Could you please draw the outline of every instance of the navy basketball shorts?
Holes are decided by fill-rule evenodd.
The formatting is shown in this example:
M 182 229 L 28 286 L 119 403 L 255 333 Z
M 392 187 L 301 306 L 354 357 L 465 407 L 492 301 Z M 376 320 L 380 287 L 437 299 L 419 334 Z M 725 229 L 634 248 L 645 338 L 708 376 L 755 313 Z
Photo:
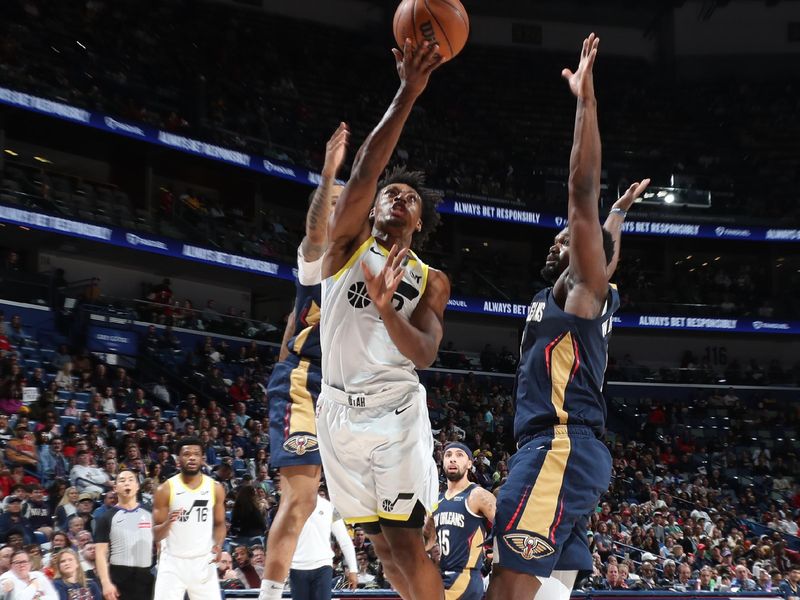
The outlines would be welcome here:
M 549 577 L 554 570 L 592 570 L 592 560 L 587 537 L 588 516 L 594 511 L 602 494 L 607 491 L 611 476 L 611 456 L 604 443 L 598 439 L 589 427 L 559 425 L 534 436 L 525 442 L 509 461 L 509 476 L 498 495 L 494 533 L 494 563 L 506 568 L 538 577 Z
M 484 596 L 484 587 L 482 574 L 480 568 L 476 569 L 466 569 L 462 571 L 446 571 L 442 573 L 443 582 L 445 590 L 445 600 L 481 600 Z
M 321 369 L 309 360 L 290 354 L 286 360 L 275 365 L 268 384 L 267 393 L 269 405 L 270 463 L 274 468 L 309 465 L 321 465 L 315 418 L 315 408 L 321 385 Z

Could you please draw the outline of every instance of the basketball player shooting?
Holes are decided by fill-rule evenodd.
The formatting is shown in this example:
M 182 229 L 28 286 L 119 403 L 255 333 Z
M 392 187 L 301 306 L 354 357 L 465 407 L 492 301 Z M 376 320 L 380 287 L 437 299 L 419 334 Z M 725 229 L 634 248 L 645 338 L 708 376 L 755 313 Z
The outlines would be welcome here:
M 297 251 L 297 274 L 295 304 L 287 324 L 278 364 L 274 367 L 267 389 L 270 406 L 270 466 L 279 468 L 281 477 L 281 503 L 270 528 L 259 600 L 274 600 L 281 598 L 297 543 L 304 525 L 316 506 L 321 470 L 315 421 L 315 407 L 321 384 L 321 353 L 319 333 L 322 258 L 328 246 L 327 230 L 331 209 L 343 189 L 334 180 L 344 160 L 348 144 L 349 128 L 342 122 L 327 142 L 320 183 L 313 193 L 306 217 L 305 234 Z
M 215 564 L 219 559 L 226 533 L 225 516 L 225 495 L 222 485 L 200 472 L 204 461 L 204 446 L 199 438 L 187 437 L 178 442 L 177 450 L 180 472 L 159 486 L 156 491 L 153 504 L 154 540 L 156 544 L 165 539 L 159 560 L 154 595 L 157 600 L 182 600 L 187 592 L 190 600 L 219 600 L 221 593 Z
M 436 206 L 442 198 L 424 187 L 423 173 L 395 169 L 379 182 L 413 106 L 426 87 L 431 72 L 441 64 L 437 45 L 425 42 L 417 48 L 407 39 L 402 52 L 393 49 L 401 84 L 387 112 L 357 152 L 351 176 L 336 205 L 329 226 L 329 248 L 323 260 L 321 332 L 323 383 L 317 406 L 317 430 L 324 471 L 333 504 L 348 523 L 360 523 L 370 537 L 392 585 L 404 599 L 438 600 L 444 596 L 440 573 L 425 552 L 421 530 L 436 501 L 438 482 L 425 392 L 414 368 L 428 368 L 435 360 L 443 332 L 443 315 L 451 291 L 447 276 L 423 263 L 410 247 L 418 247 L 439 222 Z
M 611 472 L 611 456 L 601 439 L 604 434 L 606 409 L 602 391 L 612 319 L 619 306 L 619 293 L 608 281 L 617 264 L 622 221 L 627 210 L 650 181 L 634 184 L 614 206 L 605 224 L 611 231 L 600 226 L 598 208 L 600 191 L 601 147 L 592 72 L 600 41 L 592 33 L 583 43 L 577 72 L 565 68 L 562 74 L 578 101 L 568 187 L 568 228 L 557 234 L 541 273 L 552 286 L 541 290 L 533 299 L 525 327 L 516 384 L 515 436 L 518 450 L 510 461 L 510 475 L 498 494 L 494 546 L 494 567 L 488 591 L 489 600 L 529 598 L 568 600 L 578 572 L 593 568 L 587 537 L 587 516 L 596 508 L 600 495 L 608 489 Z

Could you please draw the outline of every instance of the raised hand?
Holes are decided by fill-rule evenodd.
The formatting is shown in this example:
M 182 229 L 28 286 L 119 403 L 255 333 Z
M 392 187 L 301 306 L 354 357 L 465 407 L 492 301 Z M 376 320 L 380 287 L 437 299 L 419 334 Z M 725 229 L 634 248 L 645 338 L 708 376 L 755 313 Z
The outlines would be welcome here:
M 334 178 L 343 164 L 348 146 L 350 131 L 347 123 L 341 122 L 328 141 L 326 145 L 325 159 L 322 174 L 325 177 Z
M 622 196 L 616 201 L 612 207 L 621 209 L 627 212 L 634 202 L 638 198 L 642 195 L 649 185 L 651 181 L 648 177 L 640 182 L 633 182 Z
M 562 70 L 562 77 L 567 80 L 571 91 L 577 98 L 585 100 L 594 98 L 593 73 L 593 67 L 599 44 L 599 40 L 593 32 L 583 42 L 580 58 L 579 65 L 576 71 L 574 72 L 567 68 Z
M 431 72 L 443 63 L 443 57 L 438 53 L 439 45 L 425 41 L 418 48 L 410 39 L 406 39 L 402 52 L 396 48 L 392 49 L 396 62 L 396 67 L 401 81 L 406 88 L 417 95 L 421 94 L 427 85 Z
M 405 270 L 403 263 L 408 252 L 407 248 L 398 251 L 398 246 L 394 245 L 388 255 L 384 266 L 377 274 L 373 274 L 365 262 L 361 262 L 368 294 L 381 315 L 386 310 L 393 309 L 392 299 L 403 277 Z

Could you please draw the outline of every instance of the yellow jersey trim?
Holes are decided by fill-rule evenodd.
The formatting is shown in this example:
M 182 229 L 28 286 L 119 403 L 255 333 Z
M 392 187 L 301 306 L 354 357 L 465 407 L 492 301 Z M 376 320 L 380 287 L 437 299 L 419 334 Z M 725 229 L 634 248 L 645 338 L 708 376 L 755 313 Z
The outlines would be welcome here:
M 372 515 L 370 516 L 359 517 L 347 518 L 343 519 L 345 523 L 351 525 L 359 523 L 363 523 L 378 522 L 379 520 L 378 515 Z
M 358 258 L 365 253 L 374 240 L 374 237 L 370 236 L 362 244 L 353 254 L 344 265 L 333 277 L 334 280 L 338 280 L 345 272 L 351 268 Z

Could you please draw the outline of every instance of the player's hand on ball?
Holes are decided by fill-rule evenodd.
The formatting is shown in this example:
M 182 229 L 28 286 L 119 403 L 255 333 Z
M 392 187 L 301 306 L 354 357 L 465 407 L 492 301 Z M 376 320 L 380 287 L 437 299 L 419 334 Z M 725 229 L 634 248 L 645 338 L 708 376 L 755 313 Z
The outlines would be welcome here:
M 614 204 L 612 208 L 618 208 L 627 212 L 637 198 L 641 197 L 641 196 L 650 184 L 651 180 L 648 177 L 640 182 L 633 182 L 626 191 Z
M 394 245 L 388 255 L 384 266 L 377 274 L 373 274 L 365 262 L 361 262 L 368 294 L 381 315 L 386 310 L 393 309 L 392 301 L 394 294 L 403 278 L 405 270 L 404 261 L 408 252 L 407 248 L 398 251 L 398 246 Z
M 582 47 L 578 69 L 574 72 L 567 68 L 562 70 L 562 77 L 567 80 L 571 91 L 576 97 L 582 100 L 587 100 L 594 99 L 593 72 L 593 65 L 598 51 L 599 40 L 593 32 L 584 41 Z
M 395 57 L 398 74 L 404 87 L 418 95 L 425 89 L 432 71 L 442 64 L 444 58 L 438 53 L 439 45 L 425 41 L 419 46 L 415 46 L 411 39 L 406 39 L 402 52 L 396 48 L 391 50 Z

